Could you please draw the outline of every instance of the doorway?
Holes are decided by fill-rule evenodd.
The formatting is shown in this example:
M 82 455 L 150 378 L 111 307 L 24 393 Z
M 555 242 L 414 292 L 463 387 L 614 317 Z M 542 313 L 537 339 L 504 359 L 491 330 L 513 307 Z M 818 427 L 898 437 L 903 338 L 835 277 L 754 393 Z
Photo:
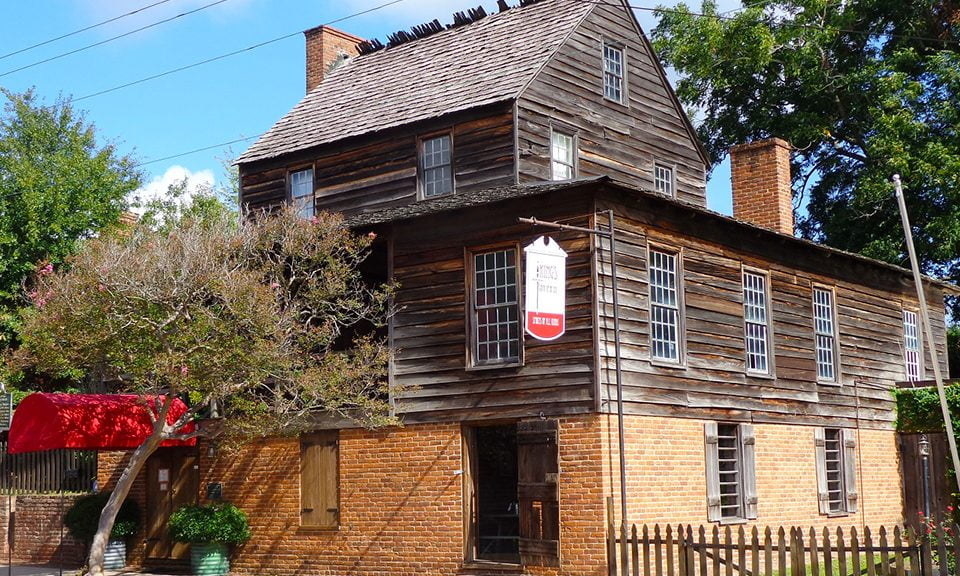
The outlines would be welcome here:
M 182 506 L 197 503 L 199 480 L 199 458 L 194 449 L 174 448 L 160 448 L 147 460 L 146 527 L 146 559 L 151 560 L 183 560 L 189 558 L 189 544 L 171 541 L 167 531 L 168 520 L 173 511 Z

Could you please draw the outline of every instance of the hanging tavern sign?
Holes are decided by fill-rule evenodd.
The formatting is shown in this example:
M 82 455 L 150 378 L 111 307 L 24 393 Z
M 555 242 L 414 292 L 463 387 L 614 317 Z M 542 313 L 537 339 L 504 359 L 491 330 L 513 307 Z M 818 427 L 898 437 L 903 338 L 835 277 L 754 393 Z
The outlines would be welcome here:
M 565 260 L 567 255 L 553 239 L 542 236 L 524 248 L 526 259 L 525 305 L 526 310 L 525 317 L 526 332 L 535 338 L 541 340 L 553 340 L 561 336 L 565 330 Z

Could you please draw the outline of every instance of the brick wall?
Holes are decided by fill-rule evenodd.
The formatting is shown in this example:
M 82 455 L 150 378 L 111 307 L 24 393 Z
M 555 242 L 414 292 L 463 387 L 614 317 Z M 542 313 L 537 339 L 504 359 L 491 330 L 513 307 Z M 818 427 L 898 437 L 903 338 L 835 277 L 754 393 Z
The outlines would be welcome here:
M 827 517 L 819 513 L 814 448 L 814 427 L 779 424 L 754 424 L 758 505 L 758 518 L 755 524 L 761 526 L 799 525 L 807 527 L 838 526 L 892 526 L 902 522 L 902 499 L 896 433 L 891 430 L 860 430 L 857 450 L 859 509 L 857 513 L 838 517 Z M 677 523 L 706 524 L 706 489 L 703 421 L 691 419 L 634 416 L 625 417 L 627 445 L 628 513 L 631 523 Z M 617 458 L 616 419 L 611 417 L 605 423 L 608 446 L 611 495 L 619 502 L 619 462 Z M 615 508 L 619 517 L 619 503 Z
M 65 528 L 61 531 L 63 516 L 78 496 L 40 495 L 19 495 L 14 498 L 14 534 L 12 556 L 13 562 L 32 564 L 57 564 L 61 562 L 66 566 L 74 566 L 82 564 L 85 559 L 85 546 L 71 537 Z M 5 501 L 3 507 L 8 508 Z
M 145 555 L 145 532 L 144 527 L 147 517 L 146 488 L 145 474 L 141 473 L 135 480 L 127 498 L 136 502 L 140 508 L 141 514 L 141 527 L 137 534 L 127 540 L 127 565 L 136 566 L 142 565 Z M 97 482 L 100 490 L 111 490 L 115 485 L 133 453 L 129 451 L 100 451 L 98 455 L 98 471 Z
M 735 218 L 787 234 L 793 235 L 794 227 L 790 164 L 790 145 L 782 140 L 775 138 L 732 147 L 730 151 L 733 200 L 733 213 Z
M 356 47 L 363 39 L 328 26 L 321 26 L 304 31 L 306 51 L 306 91 L 309 92 L 321 82 L 330 64 L 343 53 L 353 56 L 358 54 Z

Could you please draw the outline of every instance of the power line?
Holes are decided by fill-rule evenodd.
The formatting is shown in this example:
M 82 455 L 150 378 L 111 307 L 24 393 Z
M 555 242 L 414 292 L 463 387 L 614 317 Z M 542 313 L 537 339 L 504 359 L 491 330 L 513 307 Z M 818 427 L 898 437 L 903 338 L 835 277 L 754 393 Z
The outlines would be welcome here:
M 212 7 L 223 3 L 230 0 L 216 0 L 205 5 L 147 25 L 119 35 L 63 53 L 19 67 L 15 69 L 0 73 L 0 77 L 2 77 L 46 63 L 71 55 L 126 37 L 142 31 Z
M 159 5 L 169 2 L 170 0 L 160 0 L 151 4 L 120 15 L 74 31 L 31 45 L 0 56 L 0 60 L 64 39 L 107 24 L 136 14 L 142 12 Z
M 133 164 L 135 168 L 173 159 L 217 148 L 220 148 L 242 142 L 246 142 L 260 137 L 263 134 L 259 134 L 252 136 L 239 138 L 237 139 L 187 151 L 159 158 L 147 160 L 139 163 Z

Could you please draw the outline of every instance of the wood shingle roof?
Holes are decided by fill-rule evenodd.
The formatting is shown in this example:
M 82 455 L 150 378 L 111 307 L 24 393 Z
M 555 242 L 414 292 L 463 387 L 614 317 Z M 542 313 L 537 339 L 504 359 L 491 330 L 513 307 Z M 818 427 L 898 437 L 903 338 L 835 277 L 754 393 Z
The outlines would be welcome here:
M 593 7 L 593 2 L 578 0 L 542 0 L 535 3 L 491 15 L 472 23 L 397 46 L 353 58 L 327 76 L 324 80 L 238 158 L 237 163 L 249 163 L 371 132 L 516 98 Z

